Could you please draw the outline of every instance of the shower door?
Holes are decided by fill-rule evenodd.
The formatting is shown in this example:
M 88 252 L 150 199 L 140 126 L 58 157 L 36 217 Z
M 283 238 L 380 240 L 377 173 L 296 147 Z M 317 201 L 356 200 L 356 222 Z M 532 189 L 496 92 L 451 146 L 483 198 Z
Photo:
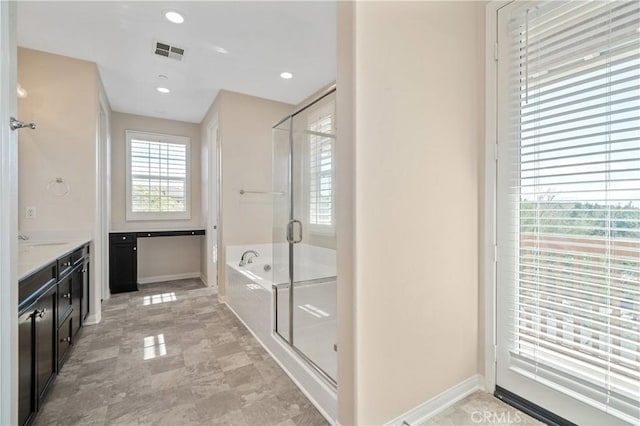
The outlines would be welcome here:
M 335 90 L 333 89 L 273 128 L 273 189 L 274 193 L 273 216 L 273 274 L 275 286 L 275 332 L 329 381 L 335 384 L 336 372 L 336 251 L 335 208 Z

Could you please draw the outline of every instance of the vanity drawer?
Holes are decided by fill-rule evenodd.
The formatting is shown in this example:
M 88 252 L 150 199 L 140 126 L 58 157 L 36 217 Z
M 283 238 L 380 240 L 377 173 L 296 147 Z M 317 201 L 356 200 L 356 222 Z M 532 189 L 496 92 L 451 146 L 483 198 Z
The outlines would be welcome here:
M 81 248 L 78 249 L 71 254 L 71 257 L 72 267 L 74 267 L 78 264 L 83 261 L 86 256 L 88 256 L 89 252 L 89 247 L 90 246 L 86 245 Z
M 58 280 L 59 280 L 64 276 L 70 272 L 73 267 L 73 262 L 72 258 L 73 254 L 68 254 L 58 259 L 57 264 L 58 262 Z
M 136 242 L 137 234 L 138 233 L 111 233 L 110 236 L 110 243 L 112 244 L 125 243 L 129 243 Z
M 57 295 L 58 299 L 57 301 L 58 305 L 58 324 L 61 324 L 64 320 L 64 318 L 68 316 L 72 309 L 72 300 L 71 275 L 67 275 L 65 278 L 58 282 L 58 291 Z
M 45 267 L 19 282 L 19 310 L 34 300 L 53 283 L 55 283 L 57 276 L 57 266 L 55 261 Z

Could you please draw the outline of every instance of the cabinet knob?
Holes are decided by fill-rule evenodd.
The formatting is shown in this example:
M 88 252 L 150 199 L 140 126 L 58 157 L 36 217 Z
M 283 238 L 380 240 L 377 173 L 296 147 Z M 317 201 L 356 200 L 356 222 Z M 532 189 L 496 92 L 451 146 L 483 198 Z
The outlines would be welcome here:
M 71 342 L 71 338 L 70 336 L 65 338 L 64 338 L 59 341 L 62 343 L 67 342 Z
M 67 294 L 62 294 L 61 297 L 64 298 L 71 299 L 71 293 L 65 293 Z
M 122 240 L 126 240 L 126 237 L 124 236 L 123 235 Z
M 63 264 L 62 266 L 64 267 L 68 267 L 71 266 L 71 261 L 68 261 L 64 263 Z
M 136 251 L 137 251 L 137 247 L 133 247 L 133 250 Z

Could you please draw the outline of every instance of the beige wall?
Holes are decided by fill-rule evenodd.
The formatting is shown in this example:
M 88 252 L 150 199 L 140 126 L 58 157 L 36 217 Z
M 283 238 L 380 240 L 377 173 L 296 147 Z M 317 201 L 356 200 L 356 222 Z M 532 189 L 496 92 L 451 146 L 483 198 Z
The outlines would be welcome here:
M 203 227 L 201 204 L 201 159 L 201 141 L 200 128 L 198 124 L 113 112 L 111 118 L 111 231 L 175 229 L 199 229 Z M 139 221 L 126 221 L 126 143 L 125 130 L 132 130 L 189 137 L 191 141 L 190 154 L 191 179 L 190 183 L 191 205 L 191 220 Z M 165 279 L 171 276 L 200 275 L 201 252 L 201 237 L 172 238 L 155 238 L 148 240 L 141 239 L 138 262 L 138 278 L 143 282 L 154 278 Z M 172 249 L 174 253 L 185 253 L 184 256 L 167 257 Z
M 355 175 L 339 174 L 338 186 L 347 185 L 346 191 L 356 190 L 353 213 L 344 212 L 344 195 L 339 196 L 339 226 L 353 220 L 354 262 L 355 372 L 347 359 L 339 356 L 339 382 L 355 377 L 355 389 L 344 398 L 354 397 L 356 424 L 382 424 L 478 373 L 478 227 L 479 165 L 482 143 L 483 35 L 484 3 L 476 2 L 357 2 L 353 7 L 352 29 L 347 28 L 349 7 L 339 7 L 338 45 L 352 43 L 354 92 L 345 94 L 354 102 L 355 118 L 351 123 L 341 118 L 350 114 L 339 107 L 349 107 L 349 99 L 338 102 L 338 145 L 353 143 L 355 162 L 346 148 L 338 152 L 338 168 L 353 167 Z M 352 295 L 341 291 L 338 302 L 339 342 L 344 342 L 351 325 L 348 316 L 344 321 L 345 303 Z M 338 91 L 342 80 L 349 82 L 349 74 L 344 63 L 339 66 Z M 350 423 L 350 414 L 340 401 L 340 423 Z M 338 227 L 338 249 L 350 246 L 341 242 L 343 226 Z M 352 125 L 351 133 L 341 127 Z M 339 275 L 345 270 L 339 263 Z
M 336 114 L 337 118 L 336 135 L 336 179 L 337 185 L 336 199 L 337 289 L 337 344 L 339 349 L 337 353 L 337 381 L 339 385 L 337 392 L 337 411 L 338 423 L 342 425 L 351 425 L 356 424 L 355 418 L 357 397 L 356 390 L 357 364 L 355 354 L 355 278 L 354 274 L 355 264 L 355 196 L 354 192 L 355 180 L 355 107 L 354 42 L 354 2 L 337 2 L 337 43 Z
M 154 282 L 182 277 L 192 277 L 200 275 L 201 261 L 201 241 L 203 237 L 199 236 L 193 237 L 187 236 L 183 237 L 166 237 L 138 238 L 138 279 L 140 283 Z
M 111 122 L 111 170 L 111 197 L 112 201 L 111 220 L 111 229 L 119 231 L 130 230 L 165 229 L 177 229 L 198 228 L 202 227 L 200 196 L 200 169 L 201 165 L 200 158 L 200 126 L 192 123 L 161 119 L 117 112 L 113 112 Z M 126 221 L 126 143 L 125 130 L 131 130 L 189 137 L 191 141 L 190 153 L 191 179 L 190 183 L 191 205 L 191 220 L 147 221 Z
M 213 119 L 218 118 L 222 160 L 222 209 L 219 230 L 222 234 L 222 247 L 218 250 L 219 260 L 218 276 L 219 280 L 219 295 L 224 298 L 224 251 L 227 245 L 270 243 L 272 239 L 272 197 L 266 194 L 239 194 L 240 189 L 270 191 L 272 174 L 272 125 L 292 111 L 292 105 L 223 90 L 221 91 L 203 120 L 201 130 L 203 134 Z
M 18 81 L 28 92 L 28 98 L 18 100 L 18 116 L 22 121 L 35 121 L 38 129 L 18 131 L 19 145 L 19 229 L 28 235 L 33 231 L 79 231 L 93 240 L 92 252 L 90 316 L 88 322 L 97 322 L 100 318 L 100 302 L 106 277 L 104 270 L 106 263 L 102 234 L 102 221 L 107 219 L 100 213 L 102 205 L 97 195 L 101 189 L 108 192 L 108 188 L 101 180 L 102 169 L 97 165 L 108 163 L 108 150 L 99 148 L 99 105 L 100 101 L 105 105 L 107 126 L 109 120 L 110 108 L 95 63 L 23 48 L 18 48 Z M 64 196 L 57 196 L 47 190 L 48 184 L 58 178 L 62 178 L 64 185 L 68 185 L 70 191 Z M 34 219 L 25 219 L 25 206 L 35 206 L 37 215 Z
M 33 230 L 70 230 L 75 229 L 92 233 L 94 228 L 96 213 L 96 127 L 98 83 L 96 67 L 94 63 L 23 48 L 18 48 L 18 81 L 28 92 L 28 98 L 18 100 L 18 117 L 23 121 L 32 121 L 37 123 L 37 130 L 23 130 L 18 132 L 19 144 L 19 229 L 27 233 Z M 47 190 L 48 183 L 61 177 L 71 190 L 65 197 L 57 197 Z M 25 206 L 36 206 L 36 219 L 25 219 Z

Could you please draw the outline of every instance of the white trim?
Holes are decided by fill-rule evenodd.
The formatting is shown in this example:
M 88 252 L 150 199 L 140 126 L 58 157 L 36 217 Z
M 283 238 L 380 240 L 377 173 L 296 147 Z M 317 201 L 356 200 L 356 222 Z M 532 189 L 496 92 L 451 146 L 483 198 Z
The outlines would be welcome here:
M 86 319 L 83 323 L 83 325 L 94 325 L 98 324 L 101 320 L 101 312 L 97 312 L 99 313 L 90 313 Z
M 207 280 L 207 276 L 201 272 L 199 275 L 199 278 L 203 285 L 208 286 Z
M 200 272 L 191 272 L 187 273 L 164 275 L 154 276 L 142 278 L 138 278 L 138 284 L 142 285 L 160 282 L 164 282 L 176 280 L 200 278 L 201 277 Z
M 18 318 L 17 238 L 18 226 L 17 211 L 18 199 L 17 168 L 18 158 L 17 133 L 10 130 L 9 117 L 15 115 L 17 110 L 16 77 L 17 72 L 16 63 L 17 50 L 16 45 L 16 2 L 0 1 L 0 183 L 0 247 L 0 349 L 0 403 L 0 425 L 18 424 Z
M 207 213 L 206 234 L 206 242 L 205 253 L 206 263 L 205 267 L 208 272 L 206 285 L 218 288 L 221 274 L 219 273 L 220 261 L 221 234 L 220 227 L 220 205 L 221 201 L 220 192 L 221 173 L 220 168 L 220 129 L 217 113 L 206 127 L 207 158 L 202 160 L 207 161 L 207 174 L 206 179 L 207 183 L 206 206 Z M 216 259 L 215 268 L 209 268 L 214 252 L 215 247 Z M 215 243 L 211 236 L 215 230 L 216 240 Z
M 494 58 L 494 46 L 497 46 L 497 16 L 498 10 L 512 2 L 508 0 L 496 0 L 488 3 L 486 8 L 485 61 L 486 78 L 485 87 L 485 118 L 484 201 L 483 248 L 482 252 L 484 267 L 483 285 L 484 295 L 484 388 L 491 392 L 495 389 L 496 381 L 496 309 L 496 266 L 494 261 L 496 238 L 496 190 L 497 166 L 496 162 L 497 148 L 497 75 L 498 71 L 497 62 Z
M 125 151 L 126 163 L 126 221 L 143 221 L 166 220 L 191 220 L 191 181 L 192 177 L 191 160 L 191 142 L 190 138 L 185 136 L 162 134 L 133 130 L 125 130 L 126 152 Z M 185 200 L 185 212 L 131 212 L 131 141 L 133 138 L 173 144 L 180 144 L 185 145 L 186 149 Z
M 97 88 L 96 135 L 96 207 L 90 270 L 90 292 L 89 311 L 96 318 L 100 319 L 101 301 L 110 297 L 108 281 L 108 231 L 110 220 L 110 166 L 109 156 L 110 134 L 110 109 L 108 100 L 105 93 L 99 73 L 96 69 Z M 104 129 L 102 119 L 104 114 Z
M 484 380 L 482 376 L 476 374 L 459 383 L 401 415 L 387 423 L 389 425 L 408 425 L 421 424 L 467 396 L 475 392 L 484 390 L 483 384 Z

